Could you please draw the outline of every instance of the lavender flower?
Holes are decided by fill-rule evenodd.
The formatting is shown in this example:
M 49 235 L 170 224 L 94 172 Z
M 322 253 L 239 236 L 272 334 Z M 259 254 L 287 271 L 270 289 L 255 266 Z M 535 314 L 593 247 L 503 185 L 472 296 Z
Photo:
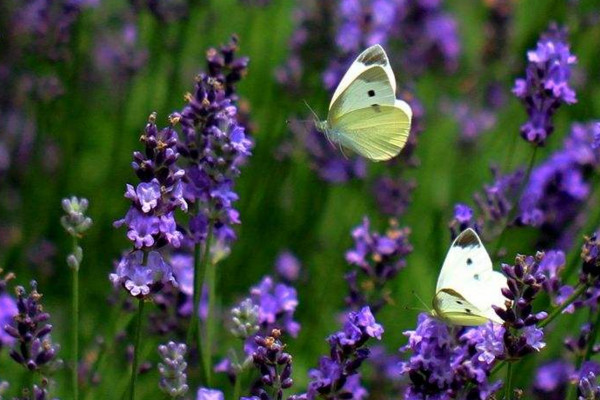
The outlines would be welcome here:
M 281 400 L 283 396 L 283 390 L 290 388 L 293 384 L 292 376 L 292 356 L 284 351 L 285 346 L 280 339 L 281 331 L 274 329 L 269 337 L 256 336 L 255 341 L 258 346 L 252 355 L 253 362 L 255 366 L 260 372 L 261 376 L 259 386 L 256 390 L 259 397 L 263 400 L 267 400 L 274 399 Z M 273 396 L 268 394 L 273 392 Z
M 580 378 L 578 388 L 579 400 L 595 400 L 600 398 L 600 387 L 597 382 L 596 374 L 589 372 L 586 376 Z
M 262 332 L 269 332 L 273 329 L 279 329 L 295 338 L 300 330 L 300 324 L 293 319 L 296 308 L 298 303 L 296 290 L 292 287 L 281 283 L 276 283 L 271 277 L 267 276 L 256 286 L 252 287 L 250 291 L 252 303 L 258 305 L 259 309 L 258 316 L 258 321 Z
M 187 382 L 185 355 L 187 351 L 186 345 L 181 343 L 176 343 L 171 341 L 164 345 L 159 345 L 158 350 L 159 354 L 163 362 L 158 364 L 158 369 L 161 377 L 159 384 L 161 390 L 171 397 L 176 398 L 180 397 L 186 394 L 189 388 Z
M 61 223 L 63 227 L 70 235 L 79 237 L 91 227 L 92 223 L 91 218 L 87 217 L 86 213 L 89 203 L 87 199 L 83 198 L 80 199 L 74 196 L 69 199 L 68 198 L 62 199 L 62 207 L 66 214 L 61 219 Z
M 394 217 L 398 217 L 404 214 L 411 202 L 412 193 L 416 187 L 416 181 L 411 179 L 395 178 L 388 176 L 381 176 L 375 182 L 373 191 L 378 208 L 384 214 Z
M 238 111 L 235 105 L 237 98 L 234 91 L 235 84 L 243 75 L 247 66 L 247 58 L 235 59 L 235 52 L 237 47 L 235 42 L 218 50 L 209 50 L 207 57 L 209 72 L 198 76 L 194 93 L 187 96 L 188 105 L 177 116 L 177 120 L 181 123 L 183 140 L 178 146 L 178 150 L 185 162 L 184 197 L 191 203 L 196 204 L 197 213 L 190 220 L 190 238 L 194 243 L 203 240 L 211 223 L 216 229 L 216 235 L 221 242 L 228 243 L 236 238 L 231 225 L 240 223 L 238 211 L 232 205 L 239 198 L 233 189 L 235 180 L 240 174 L 240 166 L 244 164 L 253 145 L 252 141 L 246 136 L 244 128 L 238 123 Z
M 50 336 L 52 329 L 52 325 L 45 323 L 50 319 L 50 314 L 44 312 L 40 303 L 41 295 L 37 290 L 37 283 L 32 281 L 29 295 L 21 285 L 16 288 L 18 313 L 13 317 L 13 321 L 9 324 L 4 326 L 4 331 L 16 340 L 9 354 L 18 363 L 32 371 L 37 371 L 52 364 L 58 350 L 58 346 L 52 343 Z
M 94 65 L 100 74 L 104 75 L 112 81 L 118 81 L 125 82 L 129 79 L 146 64 L 148 57 L 148 51 L 139 45 L 138 30 L 135 24 L 129 21 L 124 21 L 118 30 L 112 31 L 103 30 L 98 36 L 94 51 Z
M 447 325 L 425 314 L 420 314 L 416 330 L 403 332 L 409 339 L 408 344 L 399 351 L 404 352 L 413 352 L 408 361 L 400 363 L 402 373 L 410 378 L 411 383 L 405 395 L 405 399 L 424 399 L 469 398 L 487 398 L 499 388 L 499 383 L 489 384 L 488 377 L 495 360 L 501 358 L 505 351 L 503 340 L 505 333 L 504 327 L 492 323 L 466 330 L 462 335 L 456 330 L 450 330 Z
M 506 349 L 506 359 L 518 359 L 532 352 L 541 350 L 546 345 L 543 341 L 543 330 L 535 326 L 549 315 L 545 312 L 533 313 L 533 300 L 542 288 L 546 278 L 540 268 L 540 263 L 544 256 L 544 253 L 537 253 L 535 257 L 519 255 L 515 259 L 515 266 L 503 264 L 502 269 L 507 277 L 507 288 L 502 288 L 502 293 L 508 300 L 504 308 L 493 306 L 494 310 L 505 322 L 506 331 L 504 337 L 504 342 Z
M 369 307 L 364 307 L 360 311 L 347 313 L 346 321 L 342 330 L 332 335 L 327 339 L 330 346 L 330 356 L 323 356 L 319 363 L 319 368 L 309 371 L 310 380 L 306 396 L 308 400 L 319 398 L 330 399 L 342 399 L 351 397 L 362 398 L 367 393 L 358 379 L 358 370 L 362 364 L 369 356 L 369 349 L 365 346 L 366 342 L 372 338 L 380 340 L 383 333 L 383 327 L 377 323 Z
M 464 144 L 471 144 L 484 133 L 491 130 L 496 124 L 496 115 L 489 109 L 482 107 L 476 107 L 464 102 L 449 101 L 442 104 L 443 111 L 455 119 L 458 124 L 459 139 Z
M 176 207 L 187 212 L 187 203 L 183 197 L 183 190 L 181 179 L 186 173 L 175 165 L 178 155 L 176 150 L 177 138 L 175 130 L 170 126 L 159 131 L 155 123 L 156 116 L 152 113 L 141 140 L 145 145 L 145 153 L 134 152 L 133 168 L 141 182 L 137 186 L 127 185 L 125 196 L 132 204 L 124 219 L 114 222 L 115 227 L 128 226 L 127 237 L 132 241 L 134 250 L 122 258 L 117 267 L 116 272 L 110 275 L 110 280 L 115 286 L 122 285 L 133 297 L 147 297 L 151 291 L 160 290 L 165 283 L 175 283 L 170 265 L 164 261 L 162 254 L 156 250 L 168 244 L 175 248 L 181 245 L 183 234 L 177 229 L 173 214 Z
M 555 152 L 544 162 L 534 168 L 519 204 L 519 214 L 518 221 L 522 224 L 541 228 L 544 242 L 558 241 L 559 248 L 566 248 L 570 246 L 575 233 L 588 217 L 578 215 L 585 201 L 589 196 L 591 187 L 587 170 L 600 166 L 600 155 L 593 148 L 594 137 L 600 128 L 596 122 L 585 124 L 573 123 L 570 133 L 565 139 L 563 147 Z
M 230 332 L 235 336 L 244 340 L 245 340 L 257 332 L 260 328 L 258 324 L 260 308 L 253 303 L 251 299 L 246 299 L 239 304 L 239 305 L 231 310 L 233 326 Z
M 543 365 L 537 369 L 534 380 L 533 389 L 534 393 L 538 399 L 551 400 L 562 400 L 566 398 L 567 388 L 570 382 L 570 378 L 573 373 L 574 367 L 569 363 L 561 360 L 557 360 Z
M 294 282 L 299 278 L 301 267 L 300 261 L 298 259 L 292 252 L 286 250 L 279 253 L 275 262 L 275 268 L 278 275 L 288 282 Z
M 224 396 L 222 392 L 218 390 L 215 390 L 202 387 L 198 389 L 196 400 L 224 400 Z
M 353 309 L 360 309 L 368 304 L 375 313 L 388 302 L 389 294 L 385 289 L 386 283 L 395 277 L 406 264 L 406 256 L 412 252 L 412 247 L 408 240 L 410 232 L 409 228 L 399 228 L 396 221 L 392 220 L 388 229 L 384 235 L 370 231 L 370 220 L 365 217 L 362 224 L 355 228 L 352 233 L 355 244 L 346 254 L 346 261 L 350 264 L 357 267 L 346 274 L 345 278 L 349 286 L 349 294 L 346 299 L 346 303 Z
M 12 323 L 13 319 L 19 312 L 16 301 L 13 297 L 6 293 L 6 286 L 9 281 L 14 278 L 14 274 L 7 274 L 4 278 L 0 278 L 0 349 L 4 346 L 10 346 L 14 343 L 15 338 L 7 333 L 4 328 Z M 2 270 L 0 267 L 0 274 L 2 274 Z
M 526 70 L 526 78 L 517 79 L 512 92 L 523 101 L 526 107 L 529 119 L 521 128 L 521 135 L 527 141 L 536 145 L 543 145 L 548 137 L 554 130 L 552 119 L 558 108 L 563 104 L 572 104 L 576 102 L 575 91 L 568 85 L 571 73 L 571 65 L 575 64 L 577 59 L 570 51 L 565 29 L 564 31 L 553 24 L 538 42 L 536 50 L 529 51 L 527 56 L 529 63 Z

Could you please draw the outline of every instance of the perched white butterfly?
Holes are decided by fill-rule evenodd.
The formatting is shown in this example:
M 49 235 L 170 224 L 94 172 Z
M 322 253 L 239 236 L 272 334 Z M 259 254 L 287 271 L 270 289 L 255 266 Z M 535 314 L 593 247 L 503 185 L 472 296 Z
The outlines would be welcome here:
M 325 134 L 329 140 L 354 151 L 365 157 L 375 161 L 387 160 L 399 154 L 407 140 L 411 126 L 412 110 L 407 103 L 395 97 L 396 81 L 387 56 L 381 45 L 374 45 L 363 51 L 353 63 L 340 82 L 331 100 L 327 121 L 316 121 L 316 128 Z
M 501 273 L 493 270 L 492 262 L 480 239 L 474 230 L 469 228 L 463 231 L 452 243 L 442 267 L 438 280 L 431 314 L 435 317 L 439 318 L 452 325 L 472 326 L 481 325 L 490 320 L 497 323 L 503 322 L 493 309 L 492 305 L 503 307 L 506 300 L 500 290 L 507 285 L 507 278 Z

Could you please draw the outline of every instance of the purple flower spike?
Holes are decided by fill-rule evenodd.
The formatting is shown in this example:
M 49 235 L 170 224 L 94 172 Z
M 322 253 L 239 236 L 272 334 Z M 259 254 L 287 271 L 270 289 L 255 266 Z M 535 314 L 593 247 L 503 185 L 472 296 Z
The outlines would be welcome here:
M 368 392 L 361 386 L 360 381 L 359 369 L 362 364 L 369 356 L 369 349 L 365 346 L 366 342 L 372 338 L 380 339 L 384 329 L 375 320 L 369 307 L 365 307 L 358 312 L 351 312 L 347 314 L 343 330 L 332 335 L 327 339 L 330 346 L 330 356 L 322 357 L 319 363 L 319 368 L 309 371 L 310 380 L 306 396 L 307 400 L 313 400 L 320 396 L 333 399 L 356 398 L 365 398 Z
M 352 308 L 357 310 L 366 305 L 370 306 L 374 313 L 388 302 L 388 293 L 385 287 L 386 283 L 393 279 L 406 264 L 406 258 L 412 251 L 412 246 L 407 239 L 411 231 L 407 228 L 399 228 L 395 220 L 391 221 L 388 230 L 383 234 L 370 231 L 370 220 L 365 217 L 362 224 L 352 230 L 352 236 L 354 240 L 354 247 L 346 252 L 346 261 L 357 268 L 347 273 L 345 278 L 349 286 L 349 294 L 346 298 L 346 303 Z
M 9 353 L 12 359 L 29 370 L 38 371 L 43 368 L 51 366 L 58 350 L 58 346 L 52 343 L 50 335 L 53 326 L 47 323 L 50 317 L 48 313 L 44 312 L 42 306 L 39 301 L 42 296 L 37 290 L 37 282 L 31 281 L 31 290 L 28 294 L 23 286 L 18 286 L 16 290 L 17 294 L 17 299 L 16 304 L 18 312 L 14 315 L 11 322 L 3 327 L 4 332 L 14 338 L 13 346 Z
M 534 392 L 537 398 L 541 400 L 561 400 L 565 399 L 568 385 L 570 382 L 570 378 L 574 371 L 574 368 L 569 362 L 558 360 L 542 365 L 536 372 L 533 387 Z
M 277 272 L 285 281 L 292 282 L 296 281 L 300 277 L 301 264 L 295 255 L 289 251 L 282 251 L 277 257 L 275 264 L 275 268 Z
M 529 63 L 526 70 L 526 78 L 517 79 L 512 93 L 524 101 L 530 119 L 521 128 L 521 135 L 527 141 L 536 145 L 543 145 L 548 137 L 554 130 L 552 119 L 558 108 L 563 104 L 572 104 L 576 102 L 575 92 L 569 85 L 572 65 L 576 63 L 576 57 L 571 54 L 565 31 L 554 25 L 538 40 L 537 49 L 527 53 Z
M 258 389 L 256 391 L 261 400 L 281 400 L 283 395 L 283 390 L 290 388 L 293 384 L 292 375 L 292 356 L 284 351 L 285 346 L 280 339 L 281 332 L 275 329 L 271 333 L 268 337 L 256 336 L 255 341 L 256 345 L 258 346 L 252 355 L 252 359 L 255 366 L 260 372 L 261 376 Z M 274 393 L 273 397 L 268 393 Z

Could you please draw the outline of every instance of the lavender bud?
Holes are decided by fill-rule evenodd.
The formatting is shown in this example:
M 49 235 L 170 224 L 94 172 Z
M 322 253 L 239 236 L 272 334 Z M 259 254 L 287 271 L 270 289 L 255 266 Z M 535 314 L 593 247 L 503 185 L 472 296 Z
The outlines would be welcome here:
M 187 351 L 186 344 L 178 344 L 171 341 L 165 345 L 161 345 L 157 348 L 162 361 L 158 364 L 158 368 L 160 375 L 159 387 L 166 394 L 174 398 L 179 398 L 186 394 L 189 389 L 187 382 L 185 355 Z
M 251 299 L 246 299 L 231 310 L 233 327 L 230 331 L 235 336 L 245 340 L 247 338 L 251 336 L 257 332 L 259 328 L 258 322 L 259 312 L 259 307 L 253 303 Z

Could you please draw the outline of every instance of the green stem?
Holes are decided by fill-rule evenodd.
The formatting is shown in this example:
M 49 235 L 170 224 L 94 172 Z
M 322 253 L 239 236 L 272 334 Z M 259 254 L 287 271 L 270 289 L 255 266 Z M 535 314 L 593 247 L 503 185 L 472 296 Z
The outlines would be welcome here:
M 597 335 L 598 333 L 600 322 L 600 311 L 597 311 L 597 314 L 595 320 L 593 324 L 592 330 L 588 339 L 588 343 L 583 359 L 583 361 L 589 361 L 591 356 L 593 352 L 593 348 L 595 344 Z
M 240 371 L 235 377 L 234 389 L 233 394 L 233 400 L 237 400 L 240 399 L 241 385 L 241 378 L 242 372 Z
M 512 398 L 512 389 L 513 367 L 513 363 L 509 361 L 507 368 L 506 374 L 505 391 L 505 400 L 511 400 Z
M 139 299 L 138 315 L 137 319 L 135 337 L 133 358 L 131 374 L 131 380 L 130 393 L 129 400 L 135 400 L 135 389 L 137 376 L 138 364 L 138 357 L 140 341 L 143 316 L 144 303 L 144 299 Z
M 201 294 L 202 282 L 201 251 L 201 244 L 197 241 L 194 245 L 194 280 L 193 303 L 191 319 L 187 334 L 186 341 L 191 347 L 193 335 L 198 324 L 198 319 L 197 306 L 199 303 Z M 198 215 L 199 209 L 198 201 L 196 201 L 194 205 L 194 216 Z M 201 342 L 197 342 L 198 350 L 199 352 L 201 348 Z
M 73 277 L 72 286 L 72 331 L 72 382 L 74 399 L 78 400 L 79 396 L 78 369 L 78 363 L 79 355 L 78 357 L 79 337 L 79 278 L 78 274 L 80 265 L 77 265 L 77 267 L 72 269 L 72 279 Z M 78 247 L 78 241 L 76 236 L 73 236 L 73 255 L 76 254 Z
M 505 224 L 499 236 L 499 238 L 495 248 L 492 254 L 493 256 L 497 255 L 502 245 L 509 227 L 516 216 L 518 209 L 520 200 L 527 185 L 536 157 L 538 149 L 538 146 L 535 146 L 532 153 L 524 178 L 521 184 L 513 206 L 510 211 Z
M 211 366 L 212 358 L 213 330 L 214 324 L 215 278 L 215 266 L 210 261 L 210 249 L 213 233 L 213 223 L 209 220 L 208 232 L 206 237 L 204 253 L 202 259 L 202 269 L 204 273 L 204 280 L 208 286 L 208 313 L 205 325 L 205 336 L 203 341 L 201 341 L 201 321 L 198 319 L 198 336 L 199 340 L 203 345 L 202 356 L 207 387 L 211 387 L 212 370 Z M 200 302 L 196 304 L 196 310 L 199 310 Z M 201 285 L 197 292 L 201 293 Z

